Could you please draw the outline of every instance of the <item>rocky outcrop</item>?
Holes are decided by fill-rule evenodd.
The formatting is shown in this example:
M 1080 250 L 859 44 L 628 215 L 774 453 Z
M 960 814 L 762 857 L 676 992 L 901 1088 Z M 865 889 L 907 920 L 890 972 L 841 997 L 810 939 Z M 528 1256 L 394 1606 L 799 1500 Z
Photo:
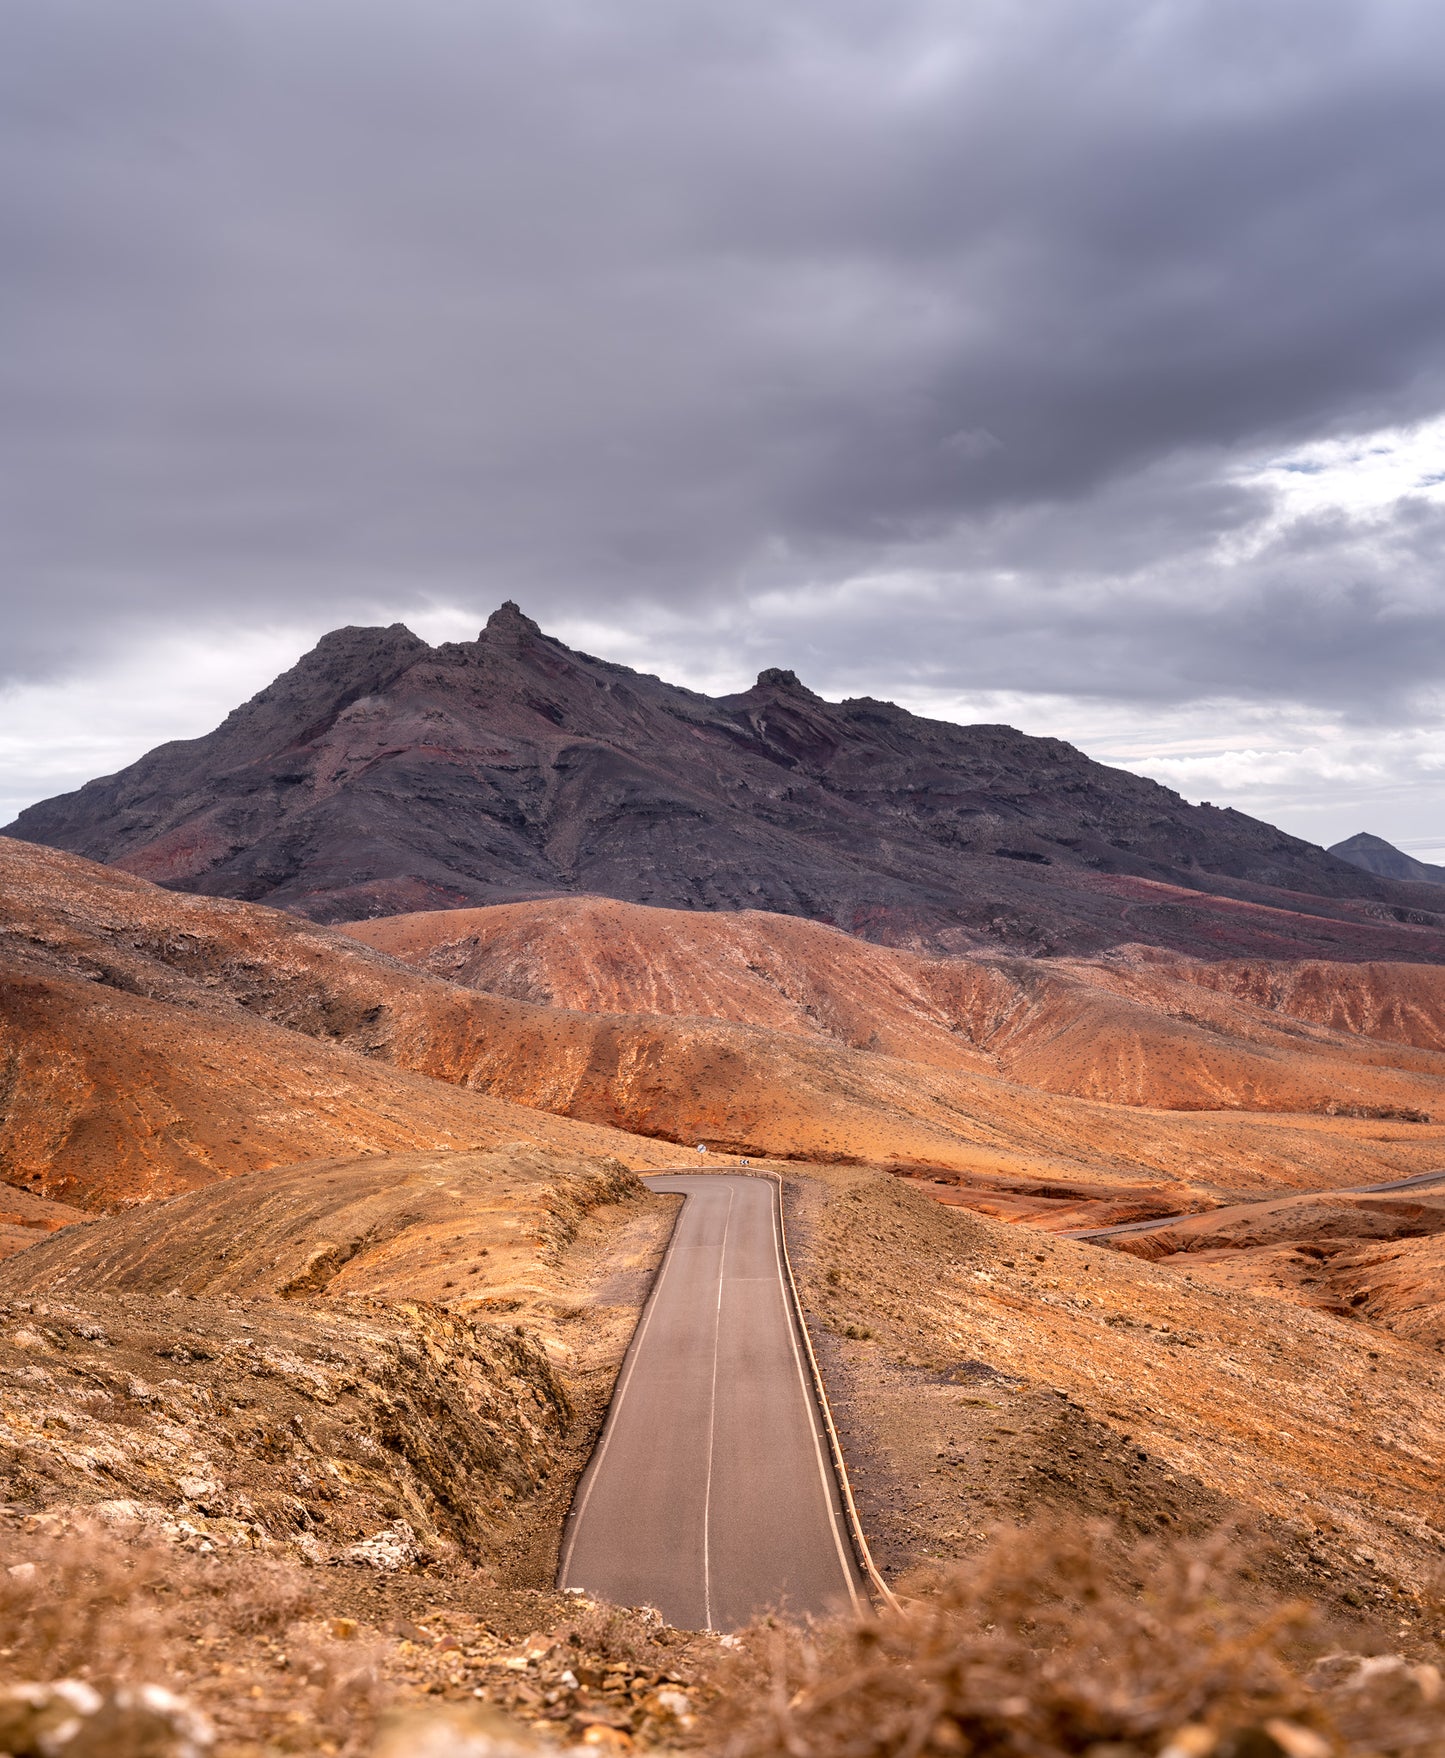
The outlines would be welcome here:
M 338 630 L 205 738 L 162 746 L 122 772 L 23 812 L 8 834 L 113 864 L 176 889 L 269 903 L 327 922 L 572 893 L 703 910 L 757 908 L 829 922 L 870 940 L 950 952 L 993 946 L 1044 954 L 1093 951 L 1135 940 L 1200 954 L 1445 959 L 1445 932 L 1434 892 L 1376 876 L 1233 810 L 1191 805 L 1158 783 L 1093 762 L 1067 743 L 990 725 L 955 727 L 871 698 L 826 702 L 785 669 L 764 670 L 751 690 L 716 700 L 566 648 L 508 603 L 474 642 L 430 647 L 404 628 Z

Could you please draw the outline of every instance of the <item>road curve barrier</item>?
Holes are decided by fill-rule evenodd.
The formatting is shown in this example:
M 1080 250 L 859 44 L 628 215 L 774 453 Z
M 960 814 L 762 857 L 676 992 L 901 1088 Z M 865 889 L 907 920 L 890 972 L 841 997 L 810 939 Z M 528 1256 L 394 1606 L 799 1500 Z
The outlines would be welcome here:
M 787 1242 L 783 1179 L 779 1173 L 749 1170 L 741 1175 L 769 1177 L 775 1182 L 782 1258 L 790 1296 L 806 1353 L 815 1392 L 825 1425 L 833 1465 L 843 1501 L 850 1539 L 859 1565 L 871 1590 L 879 1601 L 890 1608 L 898 1608 L 899 1601 L 876 1567 L 858 1512 L 839 1436 L 799 1295 Z

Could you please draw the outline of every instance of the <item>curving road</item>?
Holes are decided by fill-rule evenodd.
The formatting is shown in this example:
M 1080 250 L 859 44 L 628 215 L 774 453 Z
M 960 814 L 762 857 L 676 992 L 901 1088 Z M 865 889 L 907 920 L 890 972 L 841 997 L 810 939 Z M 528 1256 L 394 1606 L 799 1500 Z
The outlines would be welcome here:
M 616 1603 L 653 1605 L 675 1627 L 731 1630 L 774 1607 L 799 1615 L 861 1603 L 860 1583 L 783 1270 L 776 1185 L 765 1178 L 723 1174 L 648 1176 L 649 1187 L 686 1196 L 670 1244 L 623 1365 L 602 1435 L 575 1497 L 564 1540 L 558 1583 Z

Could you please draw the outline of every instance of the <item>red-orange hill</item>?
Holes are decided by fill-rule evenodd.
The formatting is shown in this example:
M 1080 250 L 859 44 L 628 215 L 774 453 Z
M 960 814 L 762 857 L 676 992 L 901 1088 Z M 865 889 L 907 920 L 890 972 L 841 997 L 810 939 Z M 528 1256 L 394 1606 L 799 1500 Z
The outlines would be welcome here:
M 936 959 L 870 944 L 818 923 L 756 911 L 719 914 L 658 909 L 598 897 L 389 917 L 347 926 L 350 935 L 432 973 L 490 994 L 589 1013 L 723 1020 L 935 1067 L 1008 1078 L 1023 1085 L 1131 1106 L 1319 1112 L 1360 1107 L 1416 1109 L 1445 1102 L 1445 968 L 1422 965 L 1199 961 L 1133 946 L 1106 960 L 1035 960 L 1000 956 Z
M 1212 966 L 1150 954 L 1092 963 L 997 958 L 936 961 L 867 944 L 816 924 L 754 912 L 712 915 L 578 899 L 384 920 L 342 934 L 261 906 L 180 895 L 76 857 L 0 838 L 0 1053 L 5 1099 L 0 1148 L 11 1184 L 92 1207 L 121 1205 L 262 1166 L 347 1154 L 529 1139 L 642 1167 L 676 1161 L 675 1143 L 703 1140 L 753 1154 L 862 1160 L 1022 1183 L 1045 1180 L 1152 1197 L 1333 1185 L 1401 1175 L 1445 1160 L 1445 1124 L 1407 1122 L 1405 1113 L 1445 1117 L 1444 974 L 1422 966 L 1346 966 L 1338 977 L 1258 965 Z M 1347 1005 L 1365 1037 L 1308 1016 Z M 1375 1116 L 1329 1117 L 1342 1106 Z

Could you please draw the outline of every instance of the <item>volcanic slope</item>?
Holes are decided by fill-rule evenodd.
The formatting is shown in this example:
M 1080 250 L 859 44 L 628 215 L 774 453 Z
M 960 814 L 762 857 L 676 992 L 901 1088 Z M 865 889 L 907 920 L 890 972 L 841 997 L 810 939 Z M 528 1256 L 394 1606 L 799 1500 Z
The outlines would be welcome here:
M 0 1266 L 0 1369 L 9 1384 L 0 1420 L 0 1475 L 9 1503 L 71 1516 L 90 1507 L 227 1546 L 296 1546 L 303 1560 L 375 1576 L 377 1535 L 403 1554 L 489 1562 L 511 1585 L 550 1589 L 570 1490 L 585 1461 L 676 1208 L 615 1163 L 536 1147 L 372 1156 L 264 1170 L 69 1228 Z
M 51 1202 L 15 1215 L 16 1226 L 70 1219 L 65 1203 L 95 1210 L 150 1200 L 261 1167 L 341 1154 L 487 1146 L 519 1140 L 620 1157 L 628 1166 L 668 1163 L 660 1145 L 512 1105 L 388 1061 L 388 1033 L 425 1039 L 428 1021 L 446 1038 L 445 986 L 418 979 L 344 941 L 329 959 L 328 935 L 279 912 L 180 897 L 92 863 L 5 839 L 0 842 L 0 1177 L 20 1191 Z
M 883 1568 L 890 1571 L 924 1557 L 965 1558 L 992 1519 L 1029 1524 L 1057 1511 L 1122 1521 L 1130 1531 L 1204 1532 L 1231 1518 L 1264 1523 L 1251 1559 L 1300 1596 L 1385 1617 L 1430 1597 L 1445 1539 L 1445 1357 L 1403 1325 L 1394 1336 L 1353 1312 L 1348 1318 L 1192 1277 L 1189 1257 L 1156 1263 L 938 1207 L 866 1168 L 815 1168 L 793 1182 L 788 1224 L 801 1290 L 851 1467 L 861 1515 Z
M 869 698 L 827 703 L 785 670 L 765 670 L 750 690 L 717 700 L 567 649 L 508 603 L 474 642 L 430 647 L 404 627 L 339 629 L 206 737 L 162 746 L 122 772 L 23 811 L 8 834 L 103 860 L 177 889 L 271 903 L 326 922 L 577 892 L 707 911 L 751 907 L 831 922 L 873 941 L 951 951 L 994 946 L 1039 953 L 1091 952 L 1133 940 L 1195 953 L 1445 960 L 1439 890 L 1376 876 L 1235 811 L 1192 805 L 1157 783 L 1092 762 L 1068 744 L 998 726 L 954 727 Z
M 1099 1221 L 1203 1205 L 1229 1193 L 1364 1183 L 1425 1170 L 1444 1157 L 1445 1125 L 1265 1113 L 1141 1110 L 1026 1086 L 958 1030 L 952 1063 L 907 1058 L 902 1039 L 885 1049 L 859 1048 L 830 1037 L 707 1018 L 584 1012 L 475 991 L 407 966 L 343 934 L 258 905 L 182 896 L 77 857 L 0 841 L 0 957 L 3 961 L 4 1114 L 0 1142 L 8 1182 L 90 1208 L 120 1205 L 296 1158 L 526 1140 L 616 1157 L 631 1168 L 677 1163 L 670 1141 L 801 1159 L 850 1159 L 1024 1184 L 1072 1182 L 1115 1204 Z M 1356 1086 L 1380 1109 L 1436 1104 L 1441 1075 L 1390 1064 L 1430 1055 L 1371 1044 Z M 875 959 L 887 956 L 835 934 L 829 943 Z
M 1366 871 L 1390 878 L 1438 885 L 1445 884 L 1445 867 L 1420 861 L 1381 838 L 1364 831 L 1328 848 L 1328 852 Z
M 587 1012 L 721 1019 L 931 1067 L 998 1077 L 1044 1091 L 1150 1108 L 1445 1117 L 1445 969 L 1430 966 L 1202 963 L 1138 947 L 1108 961 L 1039 961 L 994 956 L 941 960 L 865 943 L 820 924 L 754 911 L 724 915 L 664 910 L 590 898 L 399 916 L 348 926 L 350 936 L 445 978 L 499 996 Z
M 1189 1216 L 1140 1234 L 1100 1236 L 1095 1242 L 1147 1261 L 1170 1263 L 1197 1280 L 1226 1287 L 1274 1293 L 1317 1310 L 1366 1321 L 1427 1346 L 1445 1351 L 1445 1174 L 1440 1182 L 1407 1190 L 1313 1193 L 1233 1205 Z

